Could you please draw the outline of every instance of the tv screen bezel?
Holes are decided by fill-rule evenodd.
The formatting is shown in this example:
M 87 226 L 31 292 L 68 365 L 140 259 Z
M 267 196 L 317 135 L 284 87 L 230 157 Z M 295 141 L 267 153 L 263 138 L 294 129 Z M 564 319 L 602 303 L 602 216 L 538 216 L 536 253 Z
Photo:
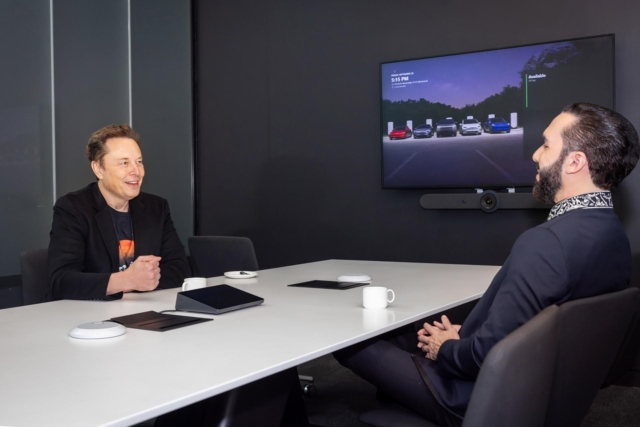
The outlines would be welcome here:
M 612 63 L 612 94 L 613 104 L 612 108 L 615 112 L 616 106 L 616 76 L 615 33 L 608 33 L 598 35 L 578 37 L 517 45 L 463 52 L 398 60 L 384 61 L 379 64 L 379 117 L 378 128 L 381 159 L 381 190 L 460 190 L 473 191 L 481 186 L 483 190 L 492 190 L 497 191 L 509 188 L 504 186 L 482 186 L 478 185 L 474 186 L 464 187 L 454 185 L 414 186 L 385 186 L 384 163 L 384 134 L 382 126 L 383 84 L 382 67 L 387 64 L 394 64 L 411 61 L 439 58 L 494 51 L 540 45 L 567 42 L 590 39 L 610 37 L 611 41 Z M 530 186 L 517 186 L 515 188 L 521 191 L 532 192 L 533 185 Z

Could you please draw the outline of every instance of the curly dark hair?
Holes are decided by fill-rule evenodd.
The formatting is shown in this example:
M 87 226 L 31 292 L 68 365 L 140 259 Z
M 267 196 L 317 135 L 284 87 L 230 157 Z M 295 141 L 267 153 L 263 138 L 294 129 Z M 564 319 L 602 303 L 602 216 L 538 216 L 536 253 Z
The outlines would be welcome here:
M 575 123 L 563 131 L 564 152 L 579 151 L 584 152 L 587 159 L 592 180 L 595 185 L 603 189 L 609 190 L 619 184 L 635 167 L 640 156 L 640 146 L 637 132 L 633 125 L 624 117 L 620 114 L 607 108 L 592 103 L 580 102 L 569 105 L 563 109 L 563 112 L 574 115 L 577 119 Z
M 140 135 L 127 124 L 116 125 L 112 124 L 104 127 L 94 132 L 91 136 L 86 147 L 86 157 L 91 162 L 95 161 L 101 163 L 106 153 L 105 143 L 112 138 L 128 138 L 133 139 L 136 143 L 140 144 Z

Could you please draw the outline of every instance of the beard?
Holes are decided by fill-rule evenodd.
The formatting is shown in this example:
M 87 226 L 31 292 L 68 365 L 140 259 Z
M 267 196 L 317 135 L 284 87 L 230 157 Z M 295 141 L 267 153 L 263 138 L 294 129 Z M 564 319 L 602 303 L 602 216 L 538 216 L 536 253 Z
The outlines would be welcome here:
M 561 174 L 563 162 L 567 156 L 564 152 L 553 164 L 539 170 L 539 180 L 534 185 L 532 193 L 535 198 L 542 203 L 551 205 L 555 204 L 555 197 L 562 186 L 562 178 Z

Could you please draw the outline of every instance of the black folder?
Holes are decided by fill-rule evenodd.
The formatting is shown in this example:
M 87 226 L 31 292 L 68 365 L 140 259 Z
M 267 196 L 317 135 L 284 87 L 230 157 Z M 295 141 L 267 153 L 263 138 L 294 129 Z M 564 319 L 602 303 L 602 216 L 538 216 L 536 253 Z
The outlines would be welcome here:
M 148 311 L 109 319 L 123 325 L 128 328 L 139 329 L 162 332 L 213 320 L 213 319 L 164 314 L 153 311 Z
M 312 280 L 314 281 L 310 281 L 294 284 L 289 285 L 287 286 L 294 287 L 321 288 L 322 289 L 345 290 L 368 285 L 371 283 L 336 282 L 334 281 Z

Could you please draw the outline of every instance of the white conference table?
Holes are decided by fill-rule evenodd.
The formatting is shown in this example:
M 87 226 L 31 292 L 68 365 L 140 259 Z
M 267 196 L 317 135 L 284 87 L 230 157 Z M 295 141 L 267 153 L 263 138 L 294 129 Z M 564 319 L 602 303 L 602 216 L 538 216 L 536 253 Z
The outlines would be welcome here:
M 69 338 L 68 331 L 78 324 L 151 310 L 160 311 L 174 308 L 177 289 L 125 295 L 121 301 L 64 301 L 0 310 L 0 426 L 126 426 L 135 424 L 268 376 L 447 309 L 480 298 L 500 267 L 483 266 L 329 260 L 261 271 L 257 278 L 237 280 L 220 277 L 208 279 L 208 286 L 226 283 L 265 298 L 265 303 L 260 306 L 216 316 L 214 321 L 163 332 L 130 329 L 121 337 L 102 340 L 80 340 Z M 373 277 L 372 285 L 384 286 L 395 290 L 396 300 L 385 310 L 362 309 L 362 287 L 345 290 L 298 288 L 286 285 L 312 280 L 335 280 L 339 274 L 364 273 Z

